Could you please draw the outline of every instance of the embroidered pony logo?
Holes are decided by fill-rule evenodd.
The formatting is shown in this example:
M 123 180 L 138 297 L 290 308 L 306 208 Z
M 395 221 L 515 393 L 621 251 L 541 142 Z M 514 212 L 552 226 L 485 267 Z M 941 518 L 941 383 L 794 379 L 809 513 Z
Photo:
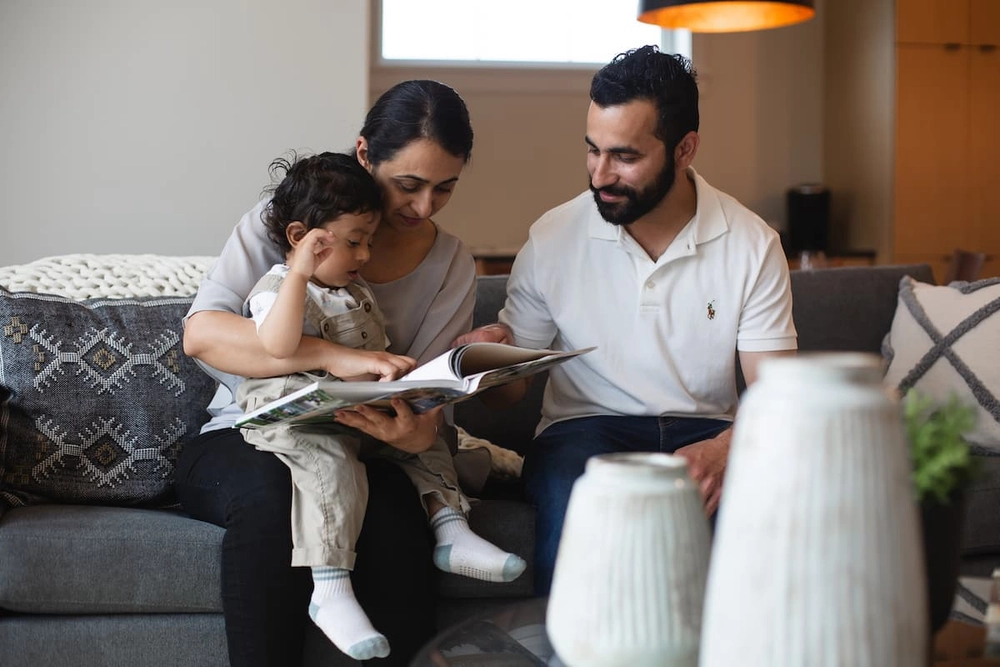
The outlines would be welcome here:
M 707 303 L 707 318 L 710 320 L 714 320 L 716 313 L 714 306 L 714 300 Z

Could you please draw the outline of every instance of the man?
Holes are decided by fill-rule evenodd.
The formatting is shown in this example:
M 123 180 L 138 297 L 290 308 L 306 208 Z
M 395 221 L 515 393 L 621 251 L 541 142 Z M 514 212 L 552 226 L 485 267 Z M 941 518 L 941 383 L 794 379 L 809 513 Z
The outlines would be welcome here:
M 522 473 L 527 495 L 538 507 L 535 574 L 537 594 L 548 594 L 569 493 L 589 457 L 610 452 L 661 451 L 684 456 L 710 515 L 718 506 L 738 397 L 735 364 L 737 353 L 747 384 L 755 380 L 760 360 L 796 350 L 788 267 L 776 233 L 735 199 L 713 188 L 691 168 L 699 145 L 698 87 L 689 61 L 646 46 L 617 56 L 593 77 L 586 138 L 590 190 L 546 213 L 535 223 L 512 268 L 499 324 L 473 331 L 468 340 L 498 340 L 532 348 L 572 349 L 596 345 L 595 351 L 552 369 L 544 396 L 541 421 Z M 500 398 L 512 400 L 524 390 L 523 383 Z

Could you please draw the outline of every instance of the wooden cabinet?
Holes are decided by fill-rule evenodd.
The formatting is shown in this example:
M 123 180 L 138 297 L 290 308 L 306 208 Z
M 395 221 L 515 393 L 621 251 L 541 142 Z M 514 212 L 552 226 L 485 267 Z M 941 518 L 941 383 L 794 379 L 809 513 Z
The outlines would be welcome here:
M 969 16 L 970 30 L 969 43 L 975 45 L 1000 45 L 1000 0 L 970 0 L 969 5 L 970 9 Z
M 895 249 L 897 254 L 915 254 L 934 247 L 950 253 L 952 244 L 962 245 L 968 241 L 955 223 L 969 217 L 969 201 L 965 192 L 967 185 L 959 175 L 966 173 L 970 147 L 967 134 L 969 122 L 969 78 L 967 53 L 961 50 L 921 44 L 897 46 L 897 82 L 895 206 Z
M 951 44 L 997 44 L 1000 39 L 1000 3 L 996 0 L 896 0 L 896 43 Z
M 475 255 L 476 271 L 477 275 L 504 275 L 509 274 L 515 258 L 516 253 L 511 254 L 481 255 Z
M 982 249 L 994 259 L 1000 261 L 1000 51 L 996 47 L 988 48 L 978 47 L 970 50 L 970 142 L 969 165 L 971 195 L 970 200 L 970 213 L 973 225 L 970 230 L 969 249 Z M 999 275 L 994 264 L 993 273 L 988 275 Z M 1000 6 L 1000 0 L 994 4 Z
M 982 275 L 1000 275 L 1000 48 L 1000 0 L 897 0 L 895 173 L 894 186 L 894 262 L 928 262 L 934 267 L 936 279 L 940 281 L 954 248 L 985 252 L 989 255 Z
M 969 27 L 969 0 L 897 0 L 896 9 L 896 43 L 920 43 L 933 44 L 960 43 L 968 39 Z

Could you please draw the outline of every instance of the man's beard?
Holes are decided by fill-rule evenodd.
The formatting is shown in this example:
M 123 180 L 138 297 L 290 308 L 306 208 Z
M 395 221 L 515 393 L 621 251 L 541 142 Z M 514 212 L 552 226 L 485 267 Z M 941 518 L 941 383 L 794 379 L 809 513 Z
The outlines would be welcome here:
M 669 157 L 668 162 L 657 176 L 653 183 L 640 191 L 624 185 L 612 186 L 596 189 L 590 181 L 590 187 L 600 214 L 607 222 L 617 225 L 628 225 L 639 219 L 654 209 L 673 187 L 675 180 L 675 170 L 673 156 Z M 625 196 L 626 200 L 619 203 L 612 203 L 604 202 L 600 196 L 601 192 L 617 196 Z

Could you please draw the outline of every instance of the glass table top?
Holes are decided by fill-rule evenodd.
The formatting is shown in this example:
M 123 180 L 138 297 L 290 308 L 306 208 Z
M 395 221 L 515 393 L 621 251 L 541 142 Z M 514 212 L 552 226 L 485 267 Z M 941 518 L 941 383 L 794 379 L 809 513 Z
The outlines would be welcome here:
M 564 667 L 549 643 L 545 628 L 545 617 L 547 598 L 537 598 L 513 603 L 494 612 L 475 617 L 446 629 L 425 646 L 411 663 L 412 667 Z

